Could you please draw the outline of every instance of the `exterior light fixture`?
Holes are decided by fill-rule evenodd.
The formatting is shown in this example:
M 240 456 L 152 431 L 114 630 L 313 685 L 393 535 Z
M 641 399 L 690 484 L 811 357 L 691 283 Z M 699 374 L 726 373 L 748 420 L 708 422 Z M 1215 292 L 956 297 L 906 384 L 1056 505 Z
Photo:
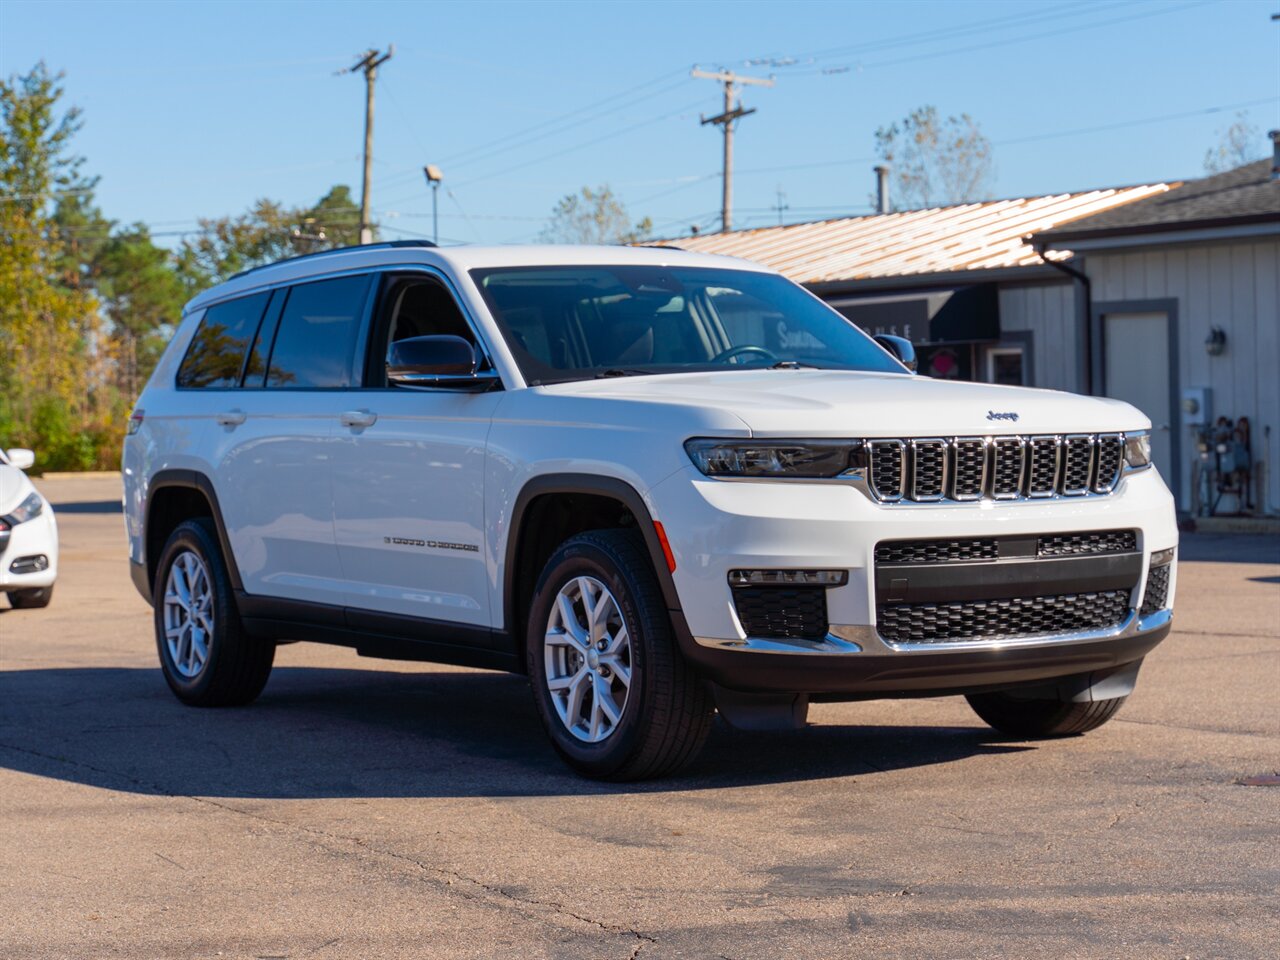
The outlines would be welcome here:
M 1212 327 L 1205 341 L 1205 345 L 1206 353 L 1210 356 L 1219 356 L 1223 354 L 1225 350 L 1227 339 L 1225 331 L 1219 327 Z

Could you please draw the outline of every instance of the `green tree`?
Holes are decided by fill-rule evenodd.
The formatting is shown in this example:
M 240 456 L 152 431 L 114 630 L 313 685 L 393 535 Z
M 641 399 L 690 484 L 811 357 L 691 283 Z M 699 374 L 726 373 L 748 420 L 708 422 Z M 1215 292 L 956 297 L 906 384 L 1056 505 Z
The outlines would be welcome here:
M 269 199 L 260 199 L 241 216 L 200 219 L 198 235 L 194 239 L 184 240 L 176 256 L 177 269 L 188 291 L 192 295 L 241 271 L 295 255 L 357 244 L 359 239 L 359 210 L 352 200 L 349 186 L 335 185 L 312 207 L 290 208 Z
M 606 184 L 593 189 L 584 186 L 580 192 L 566 195 L 557 204 L 546 227 L 539 236 L 544 242 L 578 244 L 630 244 L 646 239 L 652 231 L 652 221 L 647 217 L 634 225 L 625 207 L 613 194 Z
M 184 285 L 174 269 L 168 251 L 154 245 L 146 226 L 140 223 L 110 237 L 98 250 L 93 263 L 94 282 L 110 322 L 109 335 L 114 362 L 116 387 L 128 398 L 136 398 L 167 343 L 186 298 Z
M 977 122 L 968 113 L 941 118 L 935 106 L 924 106 L 913 111 L 902 120 L 877 130 L 875 136 L 877 156 L 891 168 L 893 208 L 898 210 L 978 201 L 989 198 L 994 168 L 990 141 L 983 135 Z

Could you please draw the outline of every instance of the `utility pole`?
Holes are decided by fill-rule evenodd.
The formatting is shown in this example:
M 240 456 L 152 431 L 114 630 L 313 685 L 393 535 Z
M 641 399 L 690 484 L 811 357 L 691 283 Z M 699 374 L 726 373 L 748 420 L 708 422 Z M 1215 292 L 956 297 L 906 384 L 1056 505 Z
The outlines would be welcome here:
M 783 226 L 783 213 L 790 208 L 786 201 L 786 195 L 781 185 L 777 186 L 777 202 L 774 208 L 777 212 L 778 216 L 778 224 Z
M 385 54 L 373 49 L 367 51 L 358 62 L 348 69 L 347 73 L 364 72 L 366 84 L 366 107 L 363 176 L 360 221 L 360 244 L 372 243 L 372 226 L 370 212 L 371 172 L 373 137 L 374 109 L 375 100 L 374 95 L 377 67 L 391 58 L 395 52 L 393 43 L 388 48 Z
M 743 109 L 737 101 L 736 85 L 756 85 L 768 87 L 774 86 L 774 79 L 742 76 L 726 70 L 711 72 L 695 69 L 691 71 L 691 77 L 716 80 L 724 85 L 724 109 L 720 115 L 700 118 L 702 125 L 712 124 L 722 127 L 723 140 L 722 230 L 727 233 L 732 227 L 733 131 L 736 120 L 757 111 L 753 109 Z

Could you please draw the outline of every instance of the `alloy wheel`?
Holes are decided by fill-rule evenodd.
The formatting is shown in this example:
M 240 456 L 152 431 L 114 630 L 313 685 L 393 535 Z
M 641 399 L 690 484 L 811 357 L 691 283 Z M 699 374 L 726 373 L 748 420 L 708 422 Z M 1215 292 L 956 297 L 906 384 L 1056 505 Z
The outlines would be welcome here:
M 209 573 L 204 561 L 194 552 L 189 550 L 179 553 L 169 568 L 163 601 L 165 643 L 174 669 L 186 680 L 198 677 L 208 661 L 210 643 L 214 628 L 213 593 Z
M 545 681 L 558 717 L 572 735 L 583 742 L 597 743 L 606 739 L 616 730 L 624 715 L 632 681 L 632 654 L 631 639 L 617 600 L 603 583 L 591 576 L 579 576 L 570 580 L 561 587 L 551 608 L 544 640 Z

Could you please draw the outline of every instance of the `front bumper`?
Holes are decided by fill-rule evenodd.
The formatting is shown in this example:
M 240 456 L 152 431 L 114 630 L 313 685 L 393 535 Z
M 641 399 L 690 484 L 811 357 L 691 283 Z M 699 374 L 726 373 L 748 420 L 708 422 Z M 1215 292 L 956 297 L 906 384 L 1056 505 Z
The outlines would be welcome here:
M 0 591 L 41 588 L 54 584 L 57 578 L 58 556 L 58 538 L 56 522 L 51 508 L 46 505 L 44 511 L 37 517 L 12 527 L 0 553 Z M 44 557 L 43 569 L 33 569 L 42 565 L 35 561 Z
M 677 624 L 686 653 L 716 684 L 737 690 L 799 692 L 868 697 L 934 693 L 975 692 L 1111 668 L 1140 659 L 1168 633 L 1173 599 L 1172 577 L 1163 608 L 1139 614 L 1152 553 L 1176 546 L 1178 536 L 1172 497 L 1154 470 L 1132 475 L 1110 496 L 1079 499 L 933 504 L 876 504 L 848 485 L 833 483 L 756 483 L 709 480 L 691 469 L 655 487 L 654 495 L 678 564 L 673 576 L 685 621 Z M 1011 539 L 1120 529 L 1136 531 L 1136 554 L 1128 558 L 1126 589 L 1117 599 L 1117 617 L 1108 628 L 914 643 L 885 640 L 877 626 L 877 590 L 884 601 L 884 578 L 877 584 L 875 549 L 883 540 L 989 538 Z M 826 589 L 826 638 L 793 640 L 747 635 L 736 610 L 727 575 L 735 569 L 811 569 L 848 571 L 848 583 Z M 1079 592 L 1076 588 L 1012 583 L 1006 596 L 1017 597 Z M 1029 564 L 1039 577 L 1051 563 Z M 1102 582 L 1078 589 L 1106 589 Z

